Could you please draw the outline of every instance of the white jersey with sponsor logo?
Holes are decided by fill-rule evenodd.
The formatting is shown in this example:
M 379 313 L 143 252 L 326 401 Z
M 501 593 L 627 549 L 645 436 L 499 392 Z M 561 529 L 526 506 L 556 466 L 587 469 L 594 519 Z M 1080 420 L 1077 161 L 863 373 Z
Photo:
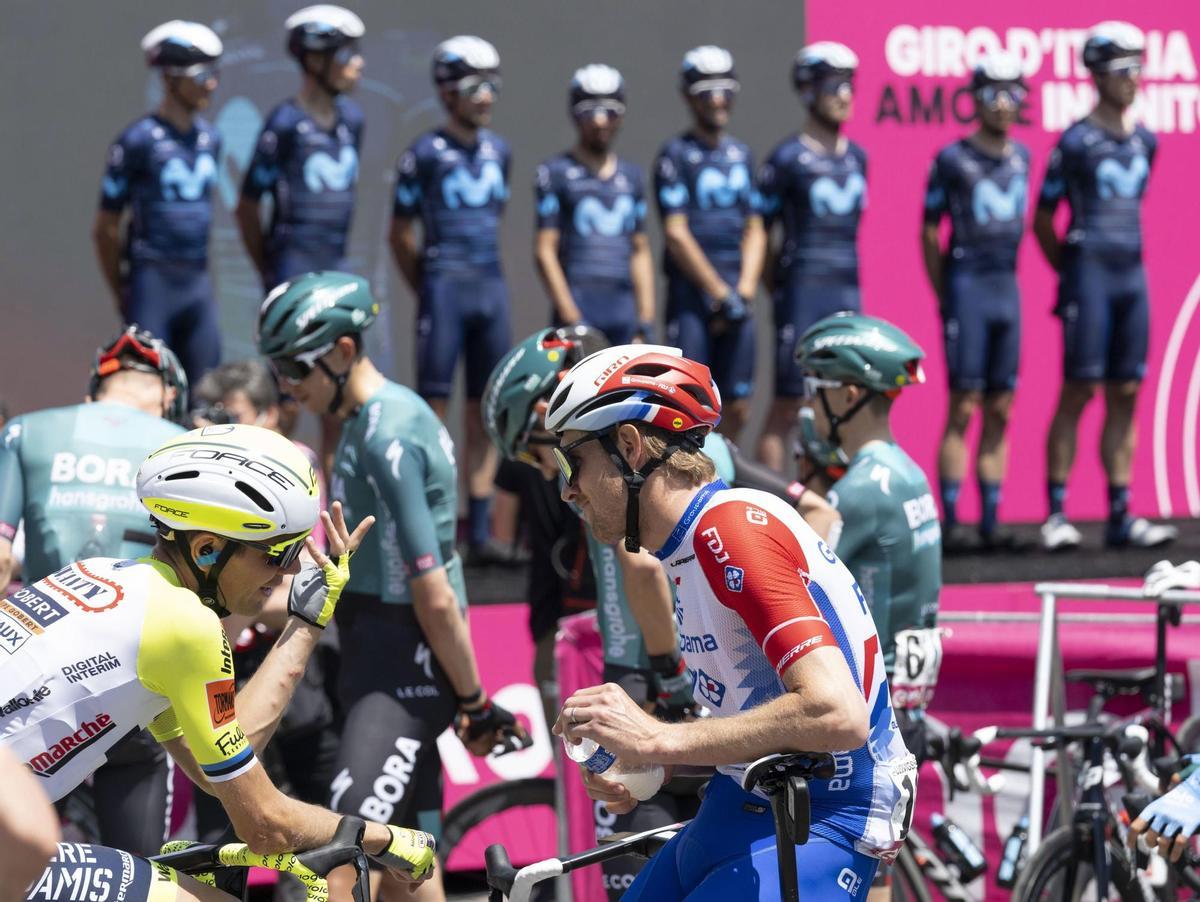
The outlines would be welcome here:
M 811 781 L 813 833 L 864 853 L 886 858 L 895 854 L 907 831 L 914 801 L 916 766 L 899 733 L 891 705 L 878 635 L 862 594 L 849 571 L 792 507 L 774 496 L 756 490 L 728 489 L 719 480 L 701 489 L 658 555 L 676 592 L 676 617 L 684 659 L 693 679 L 695 699 L 717 716 L 731 716 L 766 703 L 786 691 L 780 675 L 790 666 L 819 647 L 840 650 L 853 682 L 864 695 L 870 718 L 868 740 L 862 747 L 835 753 L 835 778 Z M 717 768 L 740 782 L 745 764 Z
M 62 798 L 105 762 L 107 751 L 128 732 L 148 726 L 159 742 L 183 736 L 210 782 L 231 779 L 255 765 L 254 753 L 236 719 L 232 653 L 216 615 L 202 606 L 195 593 L 180 587 L 171 568 L 156 561 L 94 558 L 68 565 L 0 601 L 0 744 L 19 756 L 41 780 L 50 799 Z

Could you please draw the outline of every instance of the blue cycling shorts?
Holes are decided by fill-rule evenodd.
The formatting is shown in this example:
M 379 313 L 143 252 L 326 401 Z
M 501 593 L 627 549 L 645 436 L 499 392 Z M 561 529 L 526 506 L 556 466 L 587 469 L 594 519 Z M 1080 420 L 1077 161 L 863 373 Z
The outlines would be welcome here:
M 195 386 L 203 374 L 219 365 L 221 355 L 218 311 L 205 262 L 159 262 L 135 262 L 130 269 L 125 314 L 127 323 L 135 323 L 165 341 L 179 358 L 186 372 L 190 385 Z
M 774 902 L 781 899 L 773 815 L 765 799 L 745 792 L 733 779 L 719 774 L 711 782 L 696 818 L 675 836 L 643 869 L 624 898 L 628 902 L 687 899 L 693 902 L 725 902 L 751 900 Z M 843 899 L 866 899 L 879 860 L 813 835 L 805 845 L 795 847 L 800 898 L 816 900 Z
M 1066 255 L 1060 275 L 1058 302 L 1055 312 L 1062 320 L 1064 341 L 1064 377 L 1067 381 L 1110 382 L 1140 381 L 1144 378 L 1149 338 L 1149 303 L 1144 268 L 1138 260 L 1115 260 L 1077 253 Z
M 416 355 L 418 392 L 425 398 L 447 398 L 452 390 L 454 373 L 460 354 L 465 355 L 466 394 L 469 399 L 480 399 L 491 371 L 511 346 L 508 291 L 503 277 L 490 275 L 464 278 L 442 273 L 428 273 L 425 278 L 419 306 Z
M 682 349 L 684 356 L 709 366 L 723 398 L 738 399 L 749 397 L 753 390 L 756 347 L 755 321 L 752 316 L 734 324 L 717 319 L 720 331 L 714 334 L 714 318 L 708 297 L 697 287 L 683 276 L 669 279 L 666 322 L 668 344 Z
M 780 397 L 800 397 L 803 393 L 803 377 L 794 360 L 796 344 L 808 328 L 825 317 L 844 310 L 858 311 L 862 308 L 859 285 L 842 282 L 805 280 L 802 272 L 794 270 L 783 274 L 775 289 L 774 308 L 774 327 L 776 334 L 775 396 Z
M 638 325 L 636 303 L 631 284 L 616 282 L 572 282 L 569 286 L 574 301 L 581 311 L 583 324 L 599 329 L 613 346 L 631 343 Z
M 948 269 L 945 289 L 943 326 L 947 366 L 951 390 L 962 392 L 999 393 L 1013 391 L 1016 385 L 1020 352 L 1020 301 L 1015 272 L 1006 270 L 971 271 L 953 267 Z

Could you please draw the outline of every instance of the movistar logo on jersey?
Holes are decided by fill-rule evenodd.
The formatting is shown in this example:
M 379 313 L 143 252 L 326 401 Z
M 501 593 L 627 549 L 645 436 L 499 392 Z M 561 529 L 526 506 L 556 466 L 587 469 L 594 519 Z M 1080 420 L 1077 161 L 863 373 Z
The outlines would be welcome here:
M 633 232 L 636 227 L 636 203 L 631 195 L 622 195 L 616 198 L 611 209 L 596 197 L 585 197 L 577 205 L 574 212 L 574 225 L 576 233 L 585 237 L 595 234 L 611 237 Z
M 810 188 L 810 205 L 816 216 L 844 216 L 865 207 L 866 181 L 861 173 L 855 172 L 849 175 L 842 186 L 836 180 L 828 176 L 822 176 L 814 180 Z
M 503 172 L 498 162 L 489 159 L 481 165 L 478 176 L 474 176 L 465 166 L 458 166 L 442 179 L 443 200 L 448 208 L 457 209 L 463 206 L 479 208 L 487 205 L 491 200 L 502 201 L 506 199 L 507 195 Z
M 303 171 L 306 186 L 312 193 L 318 193 L 325 189 L 333 191 L 345 191 L 352 187 L 356 179 L 358 168 L 358 156 L 353 146 L 343 146 L 337 160 L 324 151 L 315 152 L 305 160 Z
M 727 174 L 714 167 L 704 167 L 697 176 L 696 187 L 697 202 L 701 208 L 727 208 L 735 205 L 743 194 L 750 190 L 751 182 L 748 168 L 742 163 L 732 165 Z
M 992 180 L 985 178 L 975 184 L 972 194 L 972 209 L 976 222 L 980 225 L 986 225 L 992 222 L 1006 222 L 1023 218 L 1026 209 L 1027 197 L 1027 180 L 1024 174 L 1014 175 L 1006 189 L 1002 189 Z
M 217 169 L 213 156 L 207 152 L 196 155 L 194 163 L 191 167 L 182 158 L 174 157 L 167 161 L 160 174 L 160 185 L 162 193 L 166 199 L 195 201 L 201 199 L 208 187 L 216 179 Z
M 1096 178 L 1098 194 L 1103 200 L 1116 198 L 1133 199 L 1140 195 L 1149 172 L 1149 165 L 1145 156 L 1138 154 L 1131 159 L 1128 165 L 1124 165 L 1115 159 L 1109 158 L 1100 162 L 1096 170 Z
M 678 207 L 683 205 L 687 202 L 689 195 L 686 185 L 682 184 L 665 185 L 659 189 L 659 198 L 663 205 L 667 207 Z

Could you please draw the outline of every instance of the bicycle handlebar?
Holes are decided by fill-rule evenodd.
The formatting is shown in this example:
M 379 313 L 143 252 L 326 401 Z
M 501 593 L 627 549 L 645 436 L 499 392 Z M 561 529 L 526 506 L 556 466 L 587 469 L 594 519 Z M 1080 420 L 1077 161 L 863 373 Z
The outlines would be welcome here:
M 183 873 L 195 874 L 223 867 L 250 867 L 255 866 L 284 871 L 289 861 L 293 859 L 319 878 L 319 886 L 306 887 L 308 898 L 316 900 L 328 899 L 323 880 L 331 870 L 343 865 L 352 864 L 356 871 L 356 884 L 353 891 L 354 902 L 369 902 L 370 895 L 368 858 L 361 844 L 366 822 L 359 818 L 347 816 L 341 819 L 330 842 L 323 846 L 300 853 L 286 853 L 279 855 L 261 855 L 251 852 L 244 843 L 210 844 L 193 844 L 151 857 L 151 861 L 165 865 Z

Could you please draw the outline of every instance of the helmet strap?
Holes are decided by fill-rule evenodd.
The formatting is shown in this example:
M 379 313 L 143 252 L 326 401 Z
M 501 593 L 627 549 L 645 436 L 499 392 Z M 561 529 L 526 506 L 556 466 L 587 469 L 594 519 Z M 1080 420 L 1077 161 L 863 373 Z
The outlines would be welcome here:
M 335 385 L 335 393 L 326 413 L 336 416 L 343 403 L 345 386 L 349 375 L 349 369 L 344 373 L 338 374 L 333 371 L 323 359 L 317 359 L 316 364 Z
M 820 388 L 817 393 L 824 412 L 830 424 L 829 440 L 836 448 L 841 448 L 841 442 L 839 434 L 840 425 L 850 421 L 871 399 L 876 392 L 866 389 L 861 399 L 854 404 L 841 415 L 834 414 L 828 400 L 825 388 Z
M 620 452 L 612 436 L 612 432 L 606 432 L 598 440 L 620 471 L 627 488 L 626 523 L 624 545 L 628 552 L 636 554 L 641 549 L 640 536 L 640 493 L 649 476 L 678 450 L 695 445 L 690 439 L 680 442 L 668 443 L 663 456 L 650 460 L 639 470 L 634 470 Z
M 218 582 L 221 572 L 237 550 L 237 543 L 228 539 L 206 574 L 194 560 L 190 549 L 183 535 L 175 530 L 173 542 L 197 583 L 197 593 L 202 603 L 216 613 L 221 619 L 232 613 L 220 602 Z

